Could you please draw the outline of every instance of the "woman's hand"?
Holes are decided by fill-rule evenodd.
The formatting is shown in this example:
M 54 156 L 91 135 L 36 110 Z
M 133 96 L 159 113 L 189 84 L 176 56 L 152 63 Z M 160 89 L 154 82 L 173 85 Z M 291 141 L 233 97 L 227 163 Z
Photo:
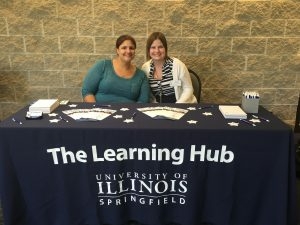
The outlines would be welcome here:
M 95 96 L 91 94 L 90 95 L 86 95 L 83 100 L 85 101 L 83 102 L 87 102 L 92 103 L 96 102 Z

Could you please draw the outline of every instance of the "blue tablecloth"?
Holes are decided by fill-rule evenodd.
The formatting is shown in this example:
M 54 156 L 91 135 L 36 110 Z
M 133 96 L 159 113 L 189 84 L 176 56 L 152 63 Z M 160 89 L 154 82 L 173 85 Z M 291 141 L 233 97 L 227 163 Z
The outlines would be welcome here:
M 41 120 L 25 120 L 26 107 L 0 123 L 0 188 L 5 225 L 121 225 L 133 220 L 146 225 L 165 225 L 169 224 L 188 225 L 295 225 L 295 160 L 292 129 L 279 120 L 271 113 L 261 107 L 258 114 L 271 122 L 261 120 L 255 127 L 241 121 L 224 119 L 217 106 L 201 109 L 200 105 L 168 104 L 164 106 L 188 109 L 187 113 L 179 120 L 156 120 L 140 112 L 137 108 L 159 106 L 136 104 L 128 105 L 116 104 L 108 108 L 116 110 L 114 114 L 101 121 L 95 122 L 77 122 L 61 112 L 72 107 L 68 106 L 60 106 L 53 112 L 58 114 L 50 116 L 45 114 Z M 75 108 L 93 108 L 93 104 L 77 103 Z M 133 122 L 127 123 L 126 119 L 130 117 L 136 112 Z M 58 122 L 49 122 L 58 117 Z M 61 120 L 60 115 L 66 120 Z M 17 121 L 12 121 L 13 116 Z

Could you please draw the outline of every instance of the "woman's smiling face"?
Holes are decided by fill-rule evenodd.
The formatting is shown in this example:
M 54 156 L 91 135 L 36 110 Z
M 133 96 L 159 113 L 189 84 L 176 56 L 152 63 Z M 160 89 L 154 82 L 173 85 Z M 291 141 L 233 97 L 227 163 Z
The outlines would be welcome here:
M 135 55 L 135 45 L 129 40 L 125 40 L 117 49 L 117 53 L 120 59 L 124 61 L 128 62 L 133 60 Z
M 154 40 L 150 47 L 149 54 L 152 60 L 157 61 L 164 61 L 166 57 L 166 50 L 162 42 L 158 39 L 157 39 L 155 40 Z

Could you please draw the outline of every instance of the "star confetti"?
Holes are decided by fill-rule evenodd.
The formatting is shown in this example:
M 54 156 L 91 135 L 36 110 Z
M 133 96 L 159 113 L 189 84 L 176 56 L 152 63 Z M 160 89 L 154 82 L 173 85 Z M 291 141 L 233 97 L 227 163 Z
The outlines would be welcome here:
M 57 119 L 53 119 L 48 121 L 51 123 L 57 123 L 61 120 Z
M 131 118 L 132 119 L 125 119 L 124 122 L 127 123 L 131 123 L 135 121 Z
M 117 119 L 122 118 L 124 117 L 121 115 L 114 115 L 116 116 L 112 116 Z
M 210 112 L 205 112 L 201 114 L 204 114 L 202 115 L 208 116 L 212 116 L 212 113 Z
M 236 127 L 240 124 L 236 122 L 231 122 L 227 124 L 231 126 L 236 126 Z
M 199 121 L 192 120 L 186 121 L 190 124 L 195 124 Z
M 252 120 L 248 120 L 254 123 L 260 123 L 261 122 L 260 119 L 250 119 Z

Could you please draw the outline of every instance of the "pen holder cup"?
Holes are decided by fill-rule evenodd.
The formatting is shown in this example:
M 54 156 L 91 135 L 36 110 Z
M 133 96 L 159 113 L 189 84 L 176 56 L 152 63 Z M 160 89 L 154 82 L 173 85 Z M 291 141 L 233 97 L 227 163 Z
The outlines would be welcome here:
M 244 95 L 242 98 L 242 109 L 247 113 L 258 113 L 259 103 L 259 98 L 246 98 Z

